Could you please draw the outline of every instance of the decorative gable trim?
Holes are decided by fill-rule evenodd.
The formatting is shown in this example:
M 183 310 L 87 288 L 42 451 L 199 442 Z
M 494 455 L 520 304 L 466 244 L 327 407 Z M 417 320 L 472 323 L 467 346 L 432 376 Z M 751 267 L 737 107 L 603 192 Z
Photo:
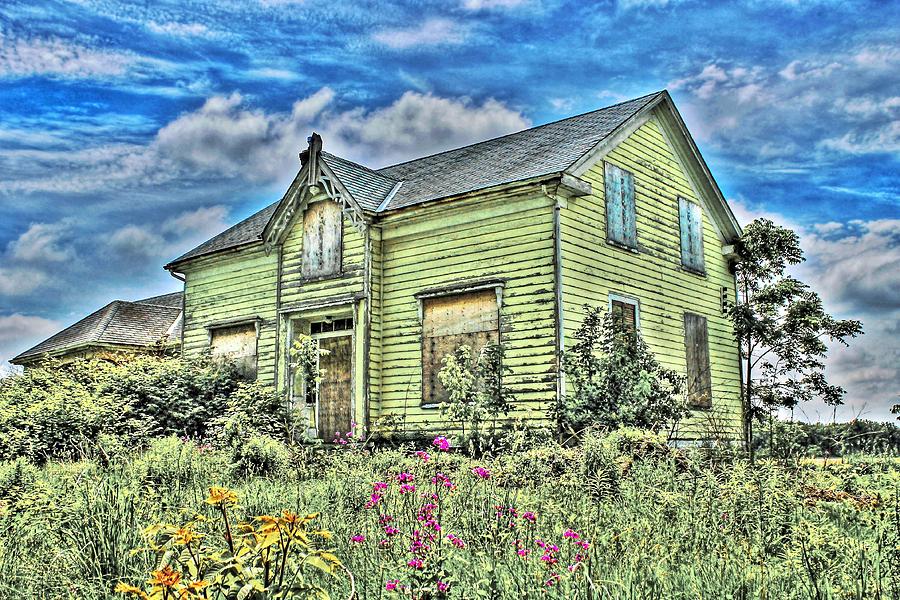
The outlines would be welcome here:
M 360 233 L 364 233 L 369 220 L 360 206 L 330 167 L 320 156 L 322 141 L 318 134 L 314 133 L 309 137 L 309 147 L 300 154 L 302 167 L 282 198 L 269 221 L 266 225 L 261 236 L 267 254 L 284 239 L 297 215 L 302 213 L 311 200 L 326 197 L 341 205 L 343 215 L 347 216 Z

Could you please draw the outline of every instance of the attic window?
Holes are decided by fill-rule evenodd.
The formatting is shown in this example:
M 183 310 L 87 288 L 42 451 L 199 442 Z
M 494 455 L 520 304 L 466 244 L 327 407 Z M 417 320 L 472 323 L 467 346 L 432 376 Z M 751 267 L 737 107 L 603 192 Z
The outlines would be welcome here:
M 341 267 L 342 223 L 342 211 L 340 205 L 330 200 L 326 200 L 309 204 L 306 208 L 303 221 L 303 244 L 301 270 L 303 276 L 308 278 L 329 276 L 340 273 Z
M 610 163 L 604 163 L 605 199 L 607 230 L 607 238 L 610 242 L 632 248 L 637 248 L 636 235 L 636 222 L 633 174 Z
M 486 345 L 499 342 L 499 318 L 498 295 L 494 287 L 452 295 L 422 298 L 423 306 L 422 358 L 423 374 L 422 405 L 432 406 L 448 400 L 448 394 L 438 377 L 444 357 L 463 345 L 468 345 L 475 355 Z
M 233 362 L 240 376 L 246 380 L 253 381 L 257 379 L 257 326 L 255 322 L 219 327 L 210 329 L 210 353 L 212 357 L 227 360 Z

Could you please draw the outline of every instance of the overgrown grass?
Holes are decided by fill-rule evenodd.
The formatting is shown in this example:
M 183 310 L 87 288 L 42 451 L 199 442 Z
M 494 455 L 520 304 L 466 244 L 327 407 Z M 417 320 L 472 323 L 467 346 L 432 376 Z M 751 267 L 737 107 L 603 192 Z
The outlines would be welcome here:
M 332 548 L 354 577 L 360 598 L 441 597 L 436 581 L 449 586 L 443 594 L 452 598 L 900 598 L 900 466 L 888 459 L 858 458 L 836 465 L 762 463 L 752 467 L 740 459 L 714 460 L 703 454 L 674 454 L 654 444 L 623 443 L 618 439 L 591 439 L 581 448 L 560 448 L 551 444 L 477 460 L 430 448 L 427 463 L 412 448 L 375 450 L 296 451 L 290 463 L 267 477 L 243 477 L 225 453 L 170 439 L 104 467 L 92 462 L 49 463 L 39 469 L 22 461 L 0 464 L 0 598 L 114 598 L 113 587 L 119 580 L 140 586 L 156 563 L 154 554 L 131 550 L 144 546 L 141 529 L 159 522 L 181 523 L 202 512 L 210 518 L 209 544 L 223 544 L 214 532 L 215 513 L 203 502 L 211 485 L 227 485 L 239 494 L 238 514 L 246 518 L 289 510 L 301 513 L 320 512 L 319 525 L 333 532 Z M 414 531 L 432 531 L 440 525 L 421 568 L 409 565 Z M 349 596 L 348 578 L 323 579 L 333 598 Z M 388 535 L 382 516 L 390 515 L 399 533 Z M 400 473 L 417 489 L 400 494 Z M 428 519 L 419 520 L 425 503 L 435 503 Z M 386 591 L 385 584 L 398 579 L 398 591 Z M 372 487 L 375 481 L 388 484 L 384 491 Z M 538 542 L 560 549 L 549 554 Z M 447 539 L 453 533 L 463 547 Z

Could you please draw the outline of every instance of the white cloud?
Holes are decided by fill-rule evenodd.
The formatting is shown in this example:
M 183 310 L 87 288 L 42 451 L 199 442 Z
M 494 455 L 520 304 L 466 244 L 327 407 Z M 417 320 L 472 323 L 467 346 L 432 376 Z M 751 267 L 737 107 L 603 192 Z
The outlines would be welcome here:
M 155 21 L 151 21 L 147 23 L 147 28 L 155 33 L 181 37 L 210 37 L 214 34 L 204 25 L 200 23 L 190 23 L 168 22 L 159 23 Z
M 49 224 L 45 223 L 35 223 L 17 239 L 9 243 L 7 250 L 13 259 L 31 263 L 54 263 L 72 259 L 74 255 L 72 248 L 66 244 L 63 238 L 70 228 L 64 223 Z
M 463 0 L 462 7 L 468 10 L 477 10 L 501 8 L 511 8 L 519 6 L 525 3 L 528 0 Z
M 249 106 L 240 93 L 211 97 L 197 110 L 184 114 L 162 127 L 149 145 L 116 144 L 73 150 L 0 150 L 0 168 L 20 175 L 18 179 L 6 178 L 0 185 L 0 192 L 49 192 L 93 194 L 103 191 L 129 191 L 179 181 L 180 185 L 208 181 L 211 175 L 247 181 L 270 183 L 292 176 L 298 168 L 298 152 L 305 147 L 307 138 L 313 129 L 323 135 L 327 150 L 374 167 L 436 152 L 520 130 L 531 125 L 520 113 L 491 98 L 477 103 L 468 98 L 449 98 L 408 91 L 391 104 L 371 111 L 360 108 L 335 109 L 336 93 L 327 86 L 293 103 L 290 112 L 269 112 Z
M 44 339 L 57 332 L 61 329 L 61 323 L 40 317 L 15 313 L 7 316 L 0 316 L 0 378 L 11 371 L 10 365 L 6 361 Z
M 450 45 L 462 43 L 466 37 L 466 32 L 462 25 L 452 20 L 441 18 L 432 18 L 425 21 L 420 25 L 408 28 L 387 29 L 374 33 L 372 39 L 393 49 L 407 49 L 412 47 L 442 45 Z
M 9 297 L 24 296 L 29 294 L 47 283 L 49 278 L 42 272 L 36 269 L 16 267 L 10 267 L 0 266 L 0 297 L 6 296 Z
M 108 236 L 106 243 L 113 252 L 130 264 L 142 265 L 153 259 L 170 259 L 178 255 L 228 228 L 228 209 L 220 204 L 184 212 L 160 223 L 139 225 L 131 224 L 121 227 Z
M 684 109 L 696 137 L 732 154 L 741 164 L 748 165 L 757 162 L 769 169 L 780 161 L 790 161 L 789 167 L 808 166 L 821 168 L 823 161 L 848 154 L 887 153 L 900 154 L 900 101 L 896 89 L 885 82 L 895 81 L 900 65 L 900 49 L 870 42 L 848 50 L 842 46 L 830 53 L 796 56 L 780 64 L 762 65 L 735 64 L 727 60 L 717 59 L 668 84 L 671 89 L 681 91 L 693 99 Z
M 90 48 L 65 41 L 58 38 L 32 39 L 12 38 L 0 31 L 0 76 L 19 76 L 47 75 L 68 78 L 86 78 L 100 76 L 122 76 L 134 60 L 133 56 L 124 53 Z

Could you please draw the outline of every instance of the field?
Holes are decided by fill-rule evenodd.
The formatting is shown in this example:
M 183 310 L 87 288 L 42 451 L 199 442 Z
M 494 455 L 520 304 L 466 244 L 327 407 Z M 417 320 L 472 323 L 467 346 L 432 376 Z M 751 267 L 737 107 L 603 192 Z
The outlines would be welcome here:
M 197 541 L 180 545 L 213 557 L 227 546 L 221 514 L 225 512 L 235 530 L 233 539 L 251 535 L 236 524 L 263 514 L 285 519 L 319 513 L 308 527 L 330 531 L 330 538 L 309 534 L 309 557 L 334 555 L 342 567 L 311 558 L 296 573 L 306 586 L 321 586 L 333 598 L 442 598 L 900 598 L 900 468 L 892 458 L 852 457 L 838 464 L 761 462 L 753 466 L 722 451 L 673 451 L 644 434 L 625 431 L 605 437 L 589 436 L 579 448 L 563 448 L 546 439 L 511 438 L 506 447 L 478 460 L 426 440 L 418 445 L 377 449 L 349 446 L 333 450 L 301 448 L 267 466 L 267 476 L 239 474 L 225 453 L 176 438 L 157 439 L 146 451 L 77 462 L 51 462 L 40 468 L 20 460 L 0 465 L 0 598 L 123 598 L 112 589 L 120 582 L 150 590 L 148 581 L 162 551 L 149 550 L 148 525 L 193 523 Z M 209 497 L 213 485 L 233 490 L 238 504 Z M 243 598 L 265 598 L 248 588 Z

